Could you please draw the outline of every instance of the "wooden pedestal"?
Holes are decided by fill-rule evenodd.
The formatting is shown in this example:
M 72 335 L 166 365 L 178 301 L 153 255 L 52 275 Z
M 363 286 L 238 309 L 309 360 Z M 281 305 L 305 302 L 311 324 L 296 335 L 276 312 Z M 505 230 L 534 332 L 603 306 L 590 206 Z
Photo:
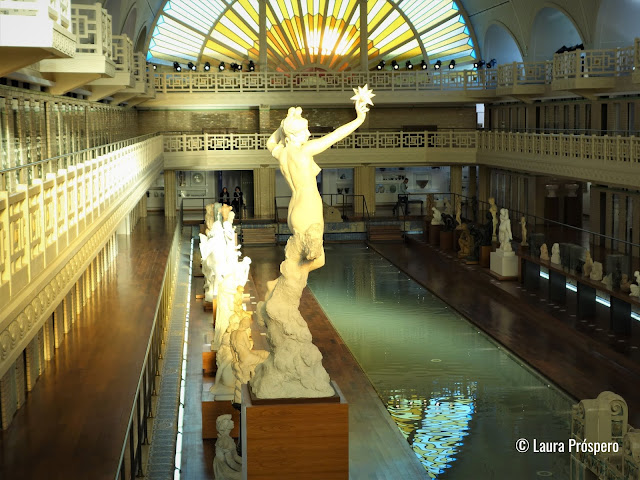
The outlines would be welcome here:
M 339 402 L 323 403 L 307 403 L 313 399 L 305 399 L 305 403 L 291 403 L 297 399 L 282 399 L 275 403 L 256 405 L 252 402 L 247 384 L 242 386 L 242 420 L 241 435 L 243 458 L 243 479 L 258 480 L 262 479 L 279 480 L 295 479 L 316 480 L 349 479 L 349 430 L 348 405 L 336 384 L 331 382 L 339 397 Z
M 492 250 L 492 246 L 480 246 L 480 259 L 479 263 L 481 267 L 489 268 L 490 266 L 490 254 Z
M 443 231 L 441 230 L 439 236 L 440 234 L 440 248 L 445 251 L 448 251 L 453 250 L 453 232 L 451 231 Z
M 430 245 L 434 246 L 438 246 L 440 241 L 440 235 L 441 225 L 429 225 L 429 241 Z
M 202 368 L 204 376 L 214 376 L 216 372 L 217 368 L 216 359 L 216 352 L 210 350 L 210 344 L 205 344 L 203 348 L 202 357 Z

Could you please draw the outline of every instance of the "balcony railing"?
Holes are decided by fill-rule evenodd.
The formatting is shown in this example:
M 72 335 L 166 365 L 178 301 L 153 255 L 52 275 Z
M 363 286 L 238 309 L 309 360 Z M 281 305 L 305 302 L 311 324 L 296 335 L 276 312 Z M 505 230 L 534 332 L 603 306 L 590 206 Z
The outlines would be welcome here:
M 478 149 L 501 153 L 522 154 L 540 156 L 571 158 L 579 160 L 598 160 L 610 164 L 640 164 L 640 138 L 634 137 L 583 135 L 541 134 L 497 132 L 481 132 L 478 138 Z
M 420 70 L 403 72 L 380 72 L 376 71 L 356 72 L 305 72 L 297 73 L 263 72 L 242 73 L 222 72 L 199 73 L 190 71 L 178 73 L 155 73 L 155 89 L 163 93 L 190 92 L 278 92 L 307 91 L 311 92 L 324 91 L 349 91 L 367 83 L 371 89 L 382 91 L 446 91 L 490 90 L 496 87 L 496 72 L 491 70 L 468 70 L 431 72 Z
M 48 18 L 61 27 L 71 32 L 71 24 L 70 20 L 71 16 L 70 8 L 71 4 L 70 0 L 54 0 L 36 1 L 14 0 L 2 0 L 0 3 L 0 15 L 20 17 L 33 17 Z M 19 21 L 17 17 L 15 21 Z
M 424 132 L 362 132 L 354 133 L 333 145 L 331 149 L 386 149 L 409 148 L 425 148 L 472 149 L 477 148 L 477 131 L 455 131 L 432 132 L 426 131 Z M 164 151 L 169 153 L 182 152 L 223 151 L 266 151 L 266 144 L 270 134 L 164 134 Z M 318 138 L 323 135 L 315 134 L 310 138 Z
M 229 92 L 341 92 L 366 84 L 378 91 L 406 92 L 417 91 L 456 91 L 461 92 L 490 91 L 502 87 L 511 87 L 519 85 L 552 85 L 553 81 L 574 78 L 612 78 L 630 75 L 634 68 L 640 71 L 640 39 L 636 39 L 634 45 L 614 49 L 592 50 L 580 50 L 554 55 L 553 60 L 527 63 L 519 62 L 501 65 L 496 69 L 453 70 L 445 69 L 437 70 L 389 71 L 305 72 L 298 73 L 266 72 L 235 73 L 231 72 L 156 72 L 154 79 L 156 90 L 162 93 Z
M 72 7 L 73 30 L 76 35 L 77 47 L 77 52 L 82 53 L 88 53 L 102 55 L 113 60 L 112 37 L 112 18 L 103 7 L 98 3 L 94 5 L 76 5 Z
M 134 55 L 132 42 L 127 35 L 115 35 L 112 37 L 113 45 L 113 58 L 115 65 L 116 72 L 131 72 L 134 65 Z

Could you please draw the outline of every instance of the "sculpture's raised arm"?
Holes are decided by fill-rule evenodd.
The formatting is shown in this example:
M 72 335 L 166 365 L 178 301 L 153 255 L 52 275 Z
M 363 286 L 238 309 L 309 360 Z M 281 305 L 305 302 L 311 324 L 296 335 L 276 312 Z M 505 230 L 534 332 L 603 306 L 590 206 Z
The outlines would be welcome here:
M 270 137 L 267 142 L 267 147 L 269 151 L 273 153 L 274 148 L 280 144 L 281 146 L 282 144 L 283 137 L 282 130 L 282 126 L 280 126 Z
M 346 124 L 339 127 L 332 132 L 320 138 L 308 141 L 304 146 L 305 152 L 313 156 L 322 152 L 352 133 L 363 123 L 369 110 L 368 105 L 373 105 L 371 99 L 374 95 L 367 85 L 363 87 L 358 87 L 358 89 L 354 89 L 355 94 L 352 100 L 355 100 L 355 108 L 357 115 L 356 119 Z

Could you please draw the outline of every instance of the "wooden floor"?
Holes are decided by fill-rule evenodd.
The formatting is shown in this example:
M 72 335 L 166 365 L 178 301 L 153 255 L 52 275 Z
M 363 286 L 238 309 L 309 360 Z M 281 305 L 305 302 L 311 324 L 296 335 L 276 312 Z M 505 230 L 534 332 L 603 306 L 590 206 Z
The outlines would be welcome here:
M 499 282 L 488 275 L 488 270 L 477 266 L 468 266 L 454 256 L 419 241 L 410 241 L 400 245 L 371 245 L 381 254 L 510 350 L 559 386 L 576 399 L 595 398 L 601 391 L 610 390 L 622 396 L 629 406 L 629 421 L 632 426 L 640 426 L 640 324 L 633 322 L 632 336 L 613 335 L 608 329 L 608 308 L 599 305 L 596 319 L 582 322 L 576 318 L 572 295 L 568 292 L 566 303 L 561 305 L 550 302 L 544 283 L 539 289 L 527 291 L 517 282 Z
M 118 235 L 118 254 L 116 263 L 98 286 L 60 346 L 22 408 L 18 412 L 8 430 L 0 433 L 0 479 L 115 479 L 126 430 L 160 292 L 175 226 L 160 216 L 141 218 L 132 236 Z

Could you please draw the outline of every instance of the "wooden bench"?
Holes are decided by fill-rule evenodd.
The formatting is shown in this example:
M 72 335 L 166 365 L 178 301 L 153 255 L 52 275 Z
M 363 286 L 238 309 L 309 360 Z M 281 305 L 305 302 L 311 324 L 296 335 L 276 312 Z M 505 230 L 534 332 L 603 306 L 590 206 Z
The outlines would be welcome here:
M 276 242 L 275 231 L 275 227 L 271 226 L 266 227 L 256 228 L 242 228 L 242 245 L 274 245 Z
M 369 230 L 369 240 L 372 242 L 390 242 L 395 241 L 399 242 L 403 240 L 403 233 L 399 224 L 393 225 L 370 225 Z

